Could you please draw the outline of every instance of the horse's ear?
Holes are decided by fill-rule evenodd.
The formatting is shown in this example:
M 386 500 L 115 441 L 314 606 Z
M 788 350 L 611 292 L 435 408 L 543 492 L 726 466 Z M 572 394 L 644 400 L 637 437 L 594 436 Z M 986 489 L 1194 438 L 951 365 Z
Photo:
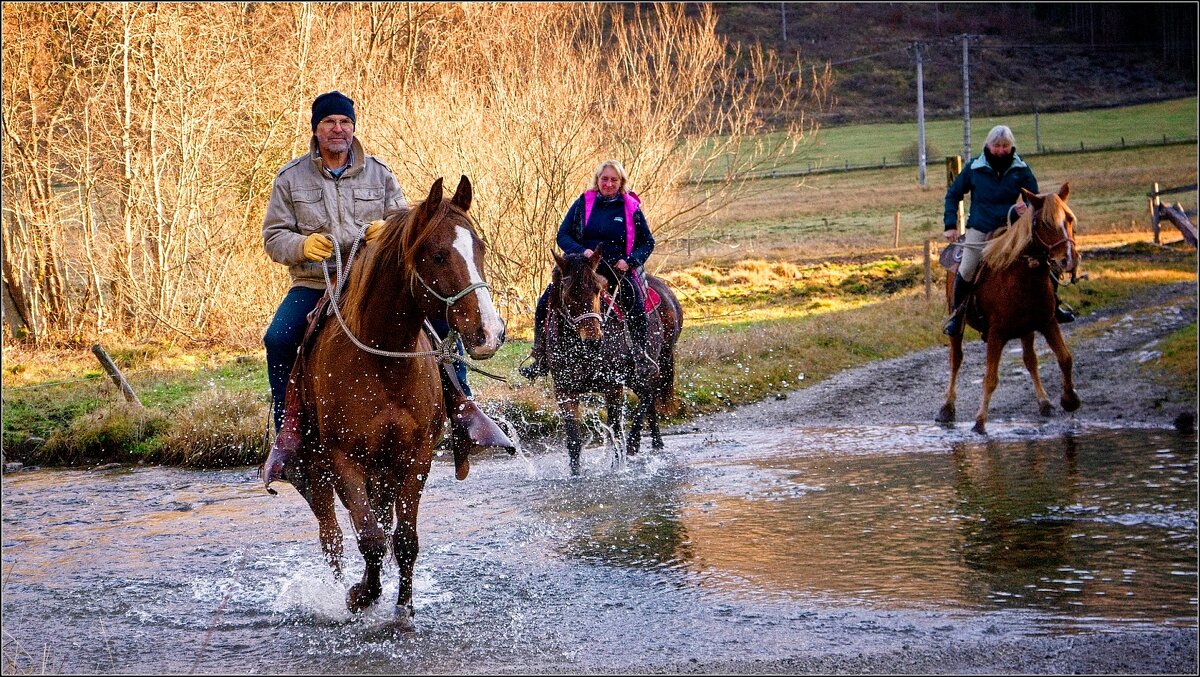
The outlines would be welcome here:
M 472 200 L 473 191 L 471 183 L 466 175 L 462 175 L 454 196 L 452 200 L 452 204 L 456 205 L 465 212 L 469 210 Z
M 443 184 L 443 180 L 440 176 L 432 185 L 428 196 L 422 204 L 420 208 L 420 215 L 426 219 L 430 218 L 439 206 L 444 196 Z
M 601 245 L 597 245 L 597 248 L 593 252 L 589 260 L 590 265 L 593 270 L 596 270 L 602 260 L 601 251 Z
M 557 252 L 551 251 L 552 255 L 558 268 L 565 271 L 568 267 L 568 264 L 565 259 L 560 256 Z
M 1040 209 L 1045 200 L 1035 193 L 1034 193 L 1021 186 L 1020 190 L 1021 194 L 1036 208 Z
M 1070 191 L 1069 186 L 1069 182 L 1064 182 L 1060 188 L 1058 192 L 1058 196 L 1062 201 L 1066 202 Z

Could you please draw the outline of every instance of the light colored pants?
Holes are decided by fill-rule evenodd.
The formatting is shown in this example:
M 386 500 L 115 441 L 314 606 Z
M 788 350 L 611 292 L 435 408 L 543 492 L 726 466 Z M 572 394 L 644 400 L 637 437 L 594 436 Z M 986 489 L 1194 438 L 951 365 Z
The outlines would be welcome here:
M 974 229 L 966 229 L 965 238 L 961 260 L 959 266 L 958 273 L 966 282 L 974 282 L 977 271 L 983 244 L 987 238 L 987 234 Z

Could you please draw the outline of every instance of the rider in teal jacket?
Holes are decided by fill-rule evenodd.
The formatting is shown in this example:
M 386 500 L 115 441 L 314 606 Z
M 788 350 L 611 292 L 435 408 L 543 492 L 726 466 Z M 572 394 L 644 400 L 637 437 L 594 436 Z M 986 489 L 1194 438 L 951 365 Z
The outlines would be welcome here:
M 990 131 L 985 141 L 983 152 L 962 171 L 947 190 L 944 206 L 945 237 L 953 242 L 957 237 L 957 206 L 967 193 L 971 193 L 971 203 L 961 261 L 954 285 L 951 317 L 944 327 L 944 334 L 955 336 L 962 332 L 962 310 L 973 288 L 982 247 L 989 234 L 1009 223 L 1010 209 L 1019 214 L 1025 210 L 1024 202 L 1018 203 L 1022 188 L 1034 193 L 1039 193 L 1037 180 L 1028 165 L 1017 155 L 1012 131 L 1006 126 L 998 125 Z M 1060 301 L 1056 308 L 1056 317 L 1061 324 L 1076 319 Z

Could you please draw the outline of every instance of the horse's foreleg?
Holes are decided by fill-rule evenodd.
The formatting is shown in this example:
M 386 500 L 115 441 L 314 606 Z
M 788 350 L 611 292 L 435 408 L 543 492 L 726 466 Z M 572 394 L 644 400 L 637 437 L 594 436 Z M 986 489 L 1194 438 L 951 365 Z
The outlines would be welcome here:
M 977 414 L 973 431 L 979 434 L 985 434 L 990 399 L 998 383 L 999 377 L 999 365 L 1003 352 L 1003 348 L 1006 342 L 996 338 L 989 338 L 987 343 L 986 364 L 980 408 Z
M 357 535 L 360 551 L 364 558 L 365 566 L 362 580 L 350 588 L 347 597 L 347 606 L 353 612 L 358 612 L 374 603 L 382 592 L 380 577 L 383 561 L 386 556 L 388 539 L 372 508 L 363 471 L 358 465 L 344 461 L 339 464 L 335 463 L 335 476 L 339 478 L 337 487 L 338 493 L 347 508 Z
M 582 438 L 579 427 L 579 408 L 577 399 L 559 400 L 560 411 L 562 418 L 567 441 L 570 470 L 571 474 L 577 476 L 580 472 L 582 443 Z
M 950 337 L 949 358 L 950 367 L 949 380 L 945 401 L 935 420 L 939 423 L 953 423 L 956 416 L 956 384 L 963 357 L 963 336 L 959 335 Z
M 1040 416 L 1050 416 L 1053 412 L 1053 407 L 1043 386 L 1038 369 L 1038 361 L 1034 343 L 1034 336 L 1032 332 L 1021 337 L 1024 364 L 1029 374 L 1035 390 Z
M 1057 323 L 1052 323 L 1049 329 L 1044 333 L 1049 346 L 1056 356 L 1060 368 L 1062 372 L 1062 394 L 1060 401 L 1062 408 L 1068 412 L 1073 412 L 1081 406 L 1081 401 L 1075 390 L 1073 380 L 1073 356 L 1064 339 Z

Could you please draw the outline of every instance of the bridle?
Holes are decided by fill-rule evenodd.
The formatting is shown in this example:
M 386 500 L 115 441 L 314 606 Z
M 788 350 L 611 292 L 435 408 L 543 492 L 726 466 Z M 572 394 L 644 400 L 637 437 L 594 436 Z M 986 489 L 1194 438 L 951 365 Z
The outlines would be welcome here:
M 611 295 L 603 314 L 594 312 L 586 312 L 576 316 L 572 316 L 566 309 L 563 299 L 562 291 L 560 286 L 557 295 L 557 306 L 556 310 L 572 328 L 577 328 L 579 323 L 587 319 L 596 319 L 603 326 L 612 315 L 616 304 L 616 299 L 615 294 Z
M 348 255 L 344 270 L 338 241 L 332 233 L 327 234 L 334 245 L 337 285 L 331 284 L 327 262 L 322 268 L 330 298 L 330 308 L 337 318 L 344 333 L 356 347 L 368 353 L 383 357 L 404 358 L 432 356 L 436 357 L 439 363 L 460 362 L 470 369 L 499 380 L 505 379 L 480 369 L 472 364 L 464 357 L 457 354 L 454 350 L 458 337 L 457 332 L 452 328 L 445 340 L 439 340 L 428 321 L 425 322 L 430 341 L 435 345 L 435 349 L 428 351 L 388 351 L 370 347 L 361 342 L 349 329 L 340 312 L 340 296 L 348 277 L 345 273 L 352 263 L 363 240 L 363 235 L 368 224 L 362 224 Z M 428 292 L 445 304 L 447 319 L 451 306 L 478 288 L 492 289 L 484 282 L 471 283 L 460 292 L 448 297 L 439 294 L 414 270 L 413 275 L 418 279 Z

